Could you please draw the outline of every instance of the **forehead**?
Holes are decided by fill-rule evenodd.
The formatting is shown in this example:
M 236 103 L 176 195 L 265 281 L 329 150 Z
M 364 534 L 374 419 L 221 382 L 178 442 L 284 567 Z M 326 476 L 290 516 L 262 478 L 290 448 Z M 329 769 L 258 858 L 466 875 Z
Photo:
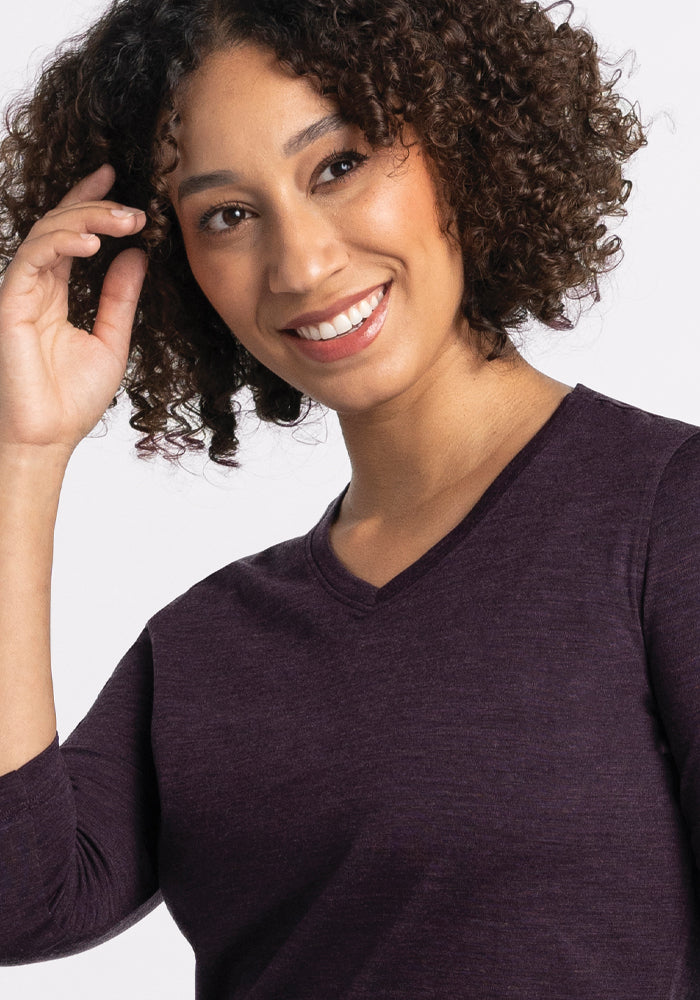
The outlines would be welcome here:
M 197 71 L 190 76 L 177 95 L 176 104 L 180 121 L 175 135 L 182 160 L 187 161 L 229 153 L 239 146 L 242 154 L 261 148 L 281 148 L 286 139 L 311 122 L 336 110 L 332 101 L 321 96 L 318 90 L 308 78 L 299 76 L 279 63 L 274 52 L 254 44 L 248 43 L 212 53 Z

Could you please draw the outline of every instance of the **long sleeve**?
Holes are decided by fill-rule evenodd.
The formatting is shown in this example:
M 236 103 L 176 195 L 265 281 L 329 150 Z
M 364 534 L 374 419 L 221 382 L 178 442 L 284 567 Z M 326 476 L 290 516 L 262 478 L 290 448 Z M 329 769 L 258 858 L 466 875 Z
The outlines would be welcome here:
M 657 492 L 650 528 L 644 599 L 644 624 L 650 675 L 657 702 L 664 734 L 678 770 L 681 809 L 689 827 L 696 862 L 700 861 L 700 433 L 690 438 L 677 450 L 666 468 Z
M 57 741 L 18 770 L 0 777 L 0 964 L 17 964 L 70 954 L 90 947 L 123 930 L 159 903 L 156 854 L 159 819 L 158 793 L 150 745 L 153 681 L 151 645 L 145 629 L 114 672 L 86 717 L 60 748 Z

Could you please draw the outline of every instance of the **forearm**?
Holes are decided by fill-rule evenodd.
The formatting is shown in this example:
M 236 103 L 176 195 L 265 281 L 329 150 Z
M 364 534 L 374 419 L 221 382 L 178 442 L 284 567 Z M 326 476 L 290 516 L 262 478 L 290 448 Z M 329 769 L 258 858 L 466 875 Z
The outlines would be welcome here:
M 69 456 L 67 449 L 0 445 L 0 775 L 17 769 L 46 748 L 55 737 L 56 723 L 50 656 L 50 600 L 54 529 L 61 486 Z

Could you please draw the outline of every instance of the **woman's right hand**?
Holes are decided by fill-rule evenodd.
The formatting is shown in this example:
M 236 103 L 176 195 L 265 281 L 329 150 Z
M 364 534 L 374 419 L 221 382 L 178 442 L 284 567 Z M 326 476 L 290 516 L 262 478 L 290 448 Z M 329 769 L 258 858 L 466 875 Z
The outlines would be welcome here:
M 106 164 L 78 183 L 62 201 L 35 224 L 7 269 L 0 290 L 0 446 L 57 446 L 69 455 L 81 439 L 96 425 L 117 391 L 126 368 L 134 314 L 146 270 L 145 253 L 132 247 L 118 255 L 106 273 L 92 335 L 68 323 L 68 295 L 72 258 L 93 256 L 100 248 L 99 234 L 127 237 L 141 230 L 147 220 L 143 212 L 102 200 L 114 184 L 114 169 Z

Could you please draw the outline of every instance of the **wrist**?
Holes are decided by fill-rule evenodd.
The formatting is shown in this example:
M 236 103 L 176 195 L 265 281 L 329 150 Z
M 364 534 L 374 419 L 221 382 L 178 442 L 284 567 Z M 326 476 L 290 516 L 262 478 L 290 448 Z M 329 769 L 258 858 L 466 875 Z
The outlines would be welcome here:
M 43 446 L 11 444 L 0 441 L 0 494 L 6 502 L 11 496 L 28 495 L 39 501 L 53 498 L 57 502 L 72 449 L 62 445 L 49 445 Z

